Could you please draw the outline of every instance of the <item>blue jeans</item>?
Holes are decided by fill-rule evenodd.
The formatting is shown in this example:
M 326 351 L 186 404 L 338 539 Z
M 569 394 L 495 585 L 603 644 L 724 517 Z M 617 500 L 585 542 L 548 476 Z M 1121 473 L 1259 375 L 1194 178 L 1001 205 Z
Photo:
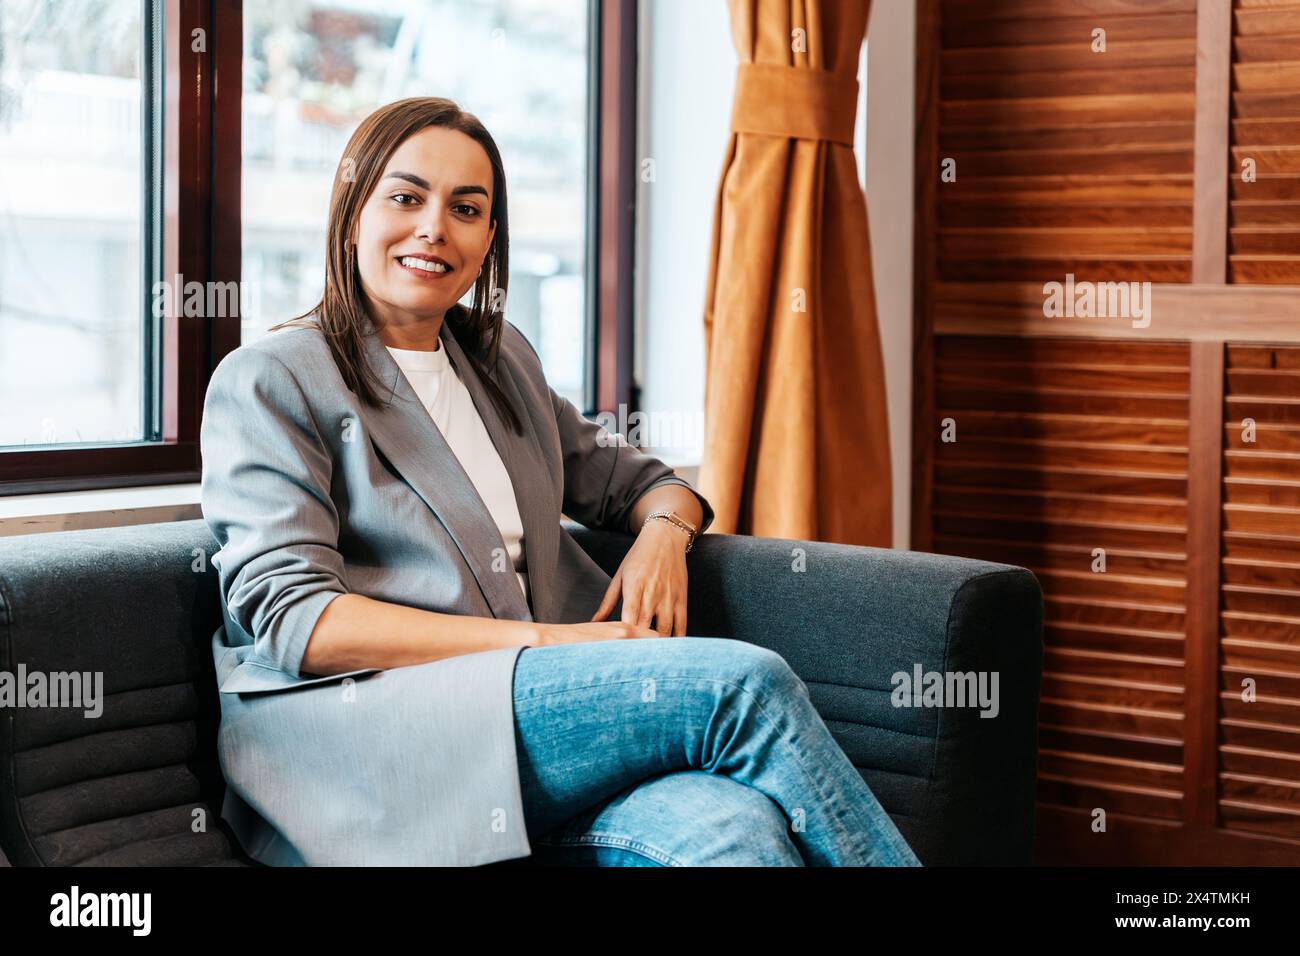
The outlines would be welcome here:
M 922 865 L 814 709 L 806 687 L 778 653 L 740 640 L 665 636 L 524 648 L 516 660 L 513 696 L 517 751 L 525 822 L 536 862 L 608 865 L 911 866 Z

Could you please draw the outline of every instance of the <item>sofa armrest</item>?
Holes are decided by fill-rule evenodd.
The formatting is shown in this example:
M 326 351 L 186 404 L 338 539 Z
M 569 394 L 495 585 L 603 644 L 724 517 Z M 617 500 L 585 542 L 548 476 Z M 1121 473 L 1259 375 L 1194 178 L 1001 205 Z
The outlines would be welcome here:
M 948 556 L 797 540 L 711 534 L 700 537 L 689 555 L 688 634 L 738 639 L 778 651 L 805 683 L 822 718 L 925 865 L 1029 865 L 1033 860 L 1037 757 L 1037 714 L 1042 661 L 1042 598 L 1037 579 L 1026 569 Z M 912 682 L 919 668 L 924 688 L 927 674 L 983 676 L 987 699 L 962 706 L 914 706 L 900 675 Z M 597 531 L 566 521 L 563 526 L 607 572 L 613 574 L 634 538 L 628 535 Z
M 209 561 L 218 546 L 202 520 L 0 537 L 0 670 L 42 672 L 53 689 L 58 674 L 84 678 L 84 687 L 94 687 L 99 706 L 88 713 L 85 706 L 0 707 L 0 846 L 12 865 L 200 865 L 228 860 L 238 852 L 217 812 L 224 789 L 215 744 L 219 713 L 210 651 L 211 635 L 221 622 L 215 571 Z M 199 810 L 208 827 L 197 832 L 193 825 Z

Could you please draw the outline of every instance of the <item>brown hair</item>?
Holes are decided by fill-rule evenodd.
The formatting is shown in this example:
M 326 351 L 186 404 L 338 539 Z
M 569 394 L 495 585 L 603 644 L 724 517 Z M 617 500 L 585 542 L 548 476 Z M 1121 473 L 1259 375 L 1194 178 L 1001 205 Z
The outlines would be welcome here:
M 323 332 L 345 384 L 369 406 L 380 406 L 378 387 L 387 389 L 366 359 L 362 338 L 367 317 L 355 257 L 355 245 L 348 240 L 355 230 L 362 206 L 372 193 L 392 153 L 410 136 L 431 125 L 463 132 L 480 144 L 487 154 L 493 170 L 493 194 L 490 218 L 497 226 L 482 269 L 475 283 L 472 308 L 457 303 L 447 310 L 444 320 L 474 367 L 497 410 L 516 433 L 522 434 L 522 423 L 502 389 L 490 373 L 496 370 L 505 313 L 491 310 L 493 290 L 499 290 L 503 301 L 508 282 L 508 228 L 506 183 L 503 164 L 494 139 L 478 119 L 447 98 L 413 97 L 386 104 L 365 118 L 348 141 L 339 164 L 331 196 L 327 232 L 326 275 L 322 299 L 309 311 L 268 329 L 274 331 L 310 317 Z

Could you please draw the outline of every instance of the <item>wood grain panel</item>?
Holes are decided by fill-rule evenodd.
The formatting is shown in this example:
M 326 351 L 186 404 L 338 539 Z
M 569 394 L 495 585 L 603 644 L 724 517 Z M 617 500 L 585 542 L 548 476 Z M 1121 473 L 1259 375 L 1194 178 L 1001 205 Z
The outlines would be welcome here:
M 1159 657 L 1181 662 L 1184 655 L 1184 643 L 1182 635 L 1173 631 L 1147 630 L 1135 627 L 1059 620 L 1045 628 L 1046 640 L 1052 645 L 1061 648 L 1137 654 L 1148 657 Z
M 954 51 L 966 48 L 1012 48 L 1023 46 L 1061 46 L 1063 39 L 1090 38 L 1094 29 L 1104 29 L 1107 36 L 1125 42 L 1195 39 L 1196 33 L 1195 10 L 1166 11 L 1149 14 L 1139 10 L 1122 13 L 1098 13 L 1016 19 L 992 18 L 945 20 L 942 29 L 944 51 Z
M 1088 43 L 1058 42 L 999 47 L 970 47 L 946 50 L 942 56 L 942 67 L 946 75 L 998 74 L 1010 69 L 1018 73 L 1090 70 L 1097 63 Z M 1125 30 L 1108 43 L 1106 55 L 1111 66 L 1127 68 L 1162 66 L 1195 67 L 1195 35 L 1173 38 L 1134 38 Z M 1066 25 L 1061 34 L 1091 37 L 1091 28 L 1081 29 Z
M 941 85 L 941 93 L 946 99 L 991 100 L 1026 97 L 1073 97 L 1126 94 L 1137 88 L 1146 88 L 1155 93 L 1180 93 L 1195 83 L 1195 70 L 1187 67 L 1154 66 L 1116 70 L 1113 62 L 1102 72 L 1093 68 L 1070 71 L 1040 71 L 956 74 L 945 73 Z M 1270 90 L 1286 89 L 1281 79 L 1270 76 L 1271 83 L 1267 83 L 1255 73 L 1247 76 L 1256 89 Z M 1108 55 L 1089 53 L 1097 61 Z M 1088 50 L 1086 44 L 1079 44 L 1084 51 Z
M 1051 521 L 1090 521 L 1103 512 L 1109 521 L 1153 528 L 1163 527 L 1185 529 L 1185 505 L 1169 500 L 1047 492 L 1013 492 L 1003 488 L 968 488 L 964 486 L 947 486 L 935 484 L 936 510 L 974 516 L 982 516 L 993 520 L 1022 517 L 1027 514 Z
M 1185 610 L 1179 605 L 1158 605 L 1145 601 L 1127 601 L 1052 595 L 1045 598 L 1045 606 L 1048 612 L 1049 628 L 1056 623 L 1075 625 L 1100 625 L 1135 631 L 1159 631 L 1181 639 L 1185 625 Z
M 946 443 L 936 450 L 936 462 L 966 461 L 1021 466 L 1050 464 L 1055 467 L 1094 469 L 1118 468 L 1127 471 L 1186 476 L 1186 449 L 1165 449 L 1148 447 L 1101 444 L 1018 440 L 986 440 L 977 448 L 959 443 Z M 1252 459 L 1252 468 L 1280 459 L 1260 457 Z
M 1225 828 L 1300 839 L 1300 347 L 1232 344 L 1226 348 L 1223 448 L 1224 528 L 1219 677 L 1220 737 L 1219 816 Z M 1242 424 L 1248 417 L 1255 421 L 1255 435 Z M 1253 697 L 1244 693 L 1253 684 Z
M 925 481 L 914 499 L 914 532 L 928 549 L 1030 568 L 1043 588 L 1045 653 L 1039 718 L 1039 804 L 1047 819 L 1079 821 L 1096 806 L 1130 824 L 1139 856 L 1176 840 L 1186 860 L 1211 860 L 1215 851 L 1247 863 L 1254 847 L 1272 862 L 1300 862 L 1300 0 L 938 0 L 927 2 L 918 99 L 917 275 L 918 413 L 913 448 Z M 1060 319 L 1044 315 L 1044 285 L 1069 273 L 1079 282 L 1151 282 L 1147 328 L 1121 317 Z M 1080 855 L 1080 841 L 1058 836 L 1053 845 Z M 1106 53 L 1090 48 L 1097 27 L 1106 30 Z M 956 162 L 956 181 L 940 180 L 943 160 Z
M 1184 629 L 1186 625 L 1189 353 L 1186 343 L 1109 341 L 941 335 L 935 338 L 933 466 L 933 549 L 1033 569 L 1045 595 L 1045 657 L 1040 713 L 1040 740 L 1057 740 L 1055 768 L 1040 773 L 1040 797 L 1073 806 L 1103 806 L 1176 818 L 1183 810 Z M 952 418 L 956 441 L 942 441 L 942 419 Z M 1118 768 L 1142 765 L 1144 773 L 1125 779 Z
M 1031 206 L 978 201 L 947 204 L 941 212 L 940 227 L 971 227 L 985 225 L 1001 228 L 1051 228 L 1062 222 L 1069 222 L 1073 227 L 1094 226 L 1122 229 L 1143 229 L 1151 227 L 1172 227 L 1190 229 L 1192 224 L 1192 209 L 1188 205 L 1139 203 L 1125 204 L 1115 203 L 1066 206 L 1045 204 Z
M 1234 18 L 1231 145 L 1228 282 L 1255 284 L 1290 284 L 1300 280 L 1300 219 L 1296 205 L 1300 197 L 1300 3 L 1256 5 L 1238 3 Z
M 1222 631 L 1226 638 L 1240 636 L 1254 640 L 1269 642 L 1288 642 L 1295 641 L 1300 630 L 1300 618 L 1288 618 L 1283 615 L 1264 615 L 1245 612 L 1233 612 L 1224 610 L 1221 615 Z
M 1093 552 L 1085 546 L 1037 542 L 1023 542 L 940 536 L 936 536 L 936 548 L 943 553 L 961 552 L 988 561 L 1024 566 L 1033 565 L 1044 569 L 1069 571 L 1089 568 L 1094 562 Z M 1106 552 L 1107 572 L 1124 576 L 1155 576 L 1180 580 L 1185 572 L 1185 557 L 1181 555 L 1113 548 Z
M 943 6 L 945 21 L 957 26 L 966 22 L 1005 19 L 1017 20 L 1038 18 L 1130 15 L 1140 13 L 1162 13 L 1195 12 L 1197 0 L 960 0 Z
M 1190 282 L 1192 275 L 1193 235 L 1191 221 L 1197 67 L 1195 0 L 1157 0 L 1142 4 L 1111 0 L 1012 0 L 998 3 L 946 0 L 941 4 L 943 28 L 938 68 L 940 159 L 956 161 L 956 180 L 937 185 L 937 277 L 947 281 L 1046 281 L 1072 273 L 1081 281 Z M 1246 77 L 1260 93 L 1273 94 L 1279 87 L 1266 85 L 1267 65 Z M 1158 210 L 1144 211 L 1137 202 L 1161 197 Z M 1104 49 L 1094 47 L 1094 29 L 1106 30 Z
M 1254 286 L 1219 284 L 1151 284 L 1148 327 L 1136 327 L 1121 317 L 1045 317 L 1043 283 L 972 281 L 940 283 L 933 291 L 935 332 L 952 336 L 997 336 L 999 341 L 1019 339 L 1069 339 L 1087 335 L 1099 340 L 1125 339 L 1134 345 L 1162 340 L 1211 341 L 1222 345 L 1226 338 L 1249 344 L 1300 343 L 1300 286 Z
M 1300 773 L 1300 757 L 1256 750 L 1247 747 L 1233 746 L 1222 746 L 1221 751 L 1221 768 L 1223 772 L 1279 777 L 1294 781 Z
M 1053 776 L 1087 780 L 1099 783 L 1108 782 L 1123 785 L 1176 792 L 1180 781 L 1177 770 L 1164 764 L 1142 761 L 1092 755 L 1081 755 L 1044 748 L 1039 753 L 1040 770 Z
M 1149 788 L 1040 773 L 1038 793 L 1041 802 L 1061 806 L 1070 806 L 1090 809 L 1100 807 L 1111 813 L 1120 813 L 1174 819 L 1181 817 L 1181 794 L 1174 790 L 1159 791 Z
M 1049 647 L 1045 653 L 1044 671 L 1067 676 L 1075 679 L 1096 678 L 1137 685 L 1161 688 L 1168 691 L 1181 691 L 1183 684 L 1183 663 L 1176 660 L 1146 657 L 1129 654 L 1106 653 Z M 1169 714 L 1163 714 L 1160 719 L 1165 719 Z
M 1180 527 L 1156 528 L 1140 528 L 1107 519 L 1106 515 L 1097 515 L 1078 522 L 1047 522 L 1037 518 L 1021 516 L 999 521 L 1000 541 L 1049 541 L 1061 544 L 1084 544 L 1095 546 L 1098 529 L 1103 529 L 1112 548 L 1126 548 L 1182 554 L 1185 537 Z M 986 520 L 977 516 L 971 517 L 935 512 L 934 529 L 939 534 L 978 539 L 986 530 Z
M 1114 739 L 1154 739 L 1172 742 L 1182 739 L 1182 714 L 1176 711 L 1161 711 L 1137 709 L 1125 705 L 1121 702 L 1101 703 L 1078 700 L 1066 701 L 1043 696 L 1040 706 L 1040 720 L 1063 730 L 1106 735 Z
M 1080 730 L 1040 720 L 1039 736 L 1040 746 L 1073 754 L 1143 761 L 1178 769 L 1181 775 L 1182 757 L 1182 744 L 1180 739 L 1163 737 L 1147 737 Z
M 1252 37 L 1272 35 L 1300 34 L 1300 5 L 1282 4 L 1264 6 L 1238 3 L 1234 17 L 1235 37 Z
M 1141 277 L 1143 281 L 1174 283 L 1190 282 L 1192 273 L 1190 255 L 1132 257 L 1088 256 L 1081 253 L 1066 257 L 1002 257 L 988 260 L 954 258 L 940 259 L 940 267 L 946 276 L 957 282 L 980 281 L 996 282 L 1020 280 L 1030 275 L 1046 276 L 1050 280 L 1061 281 L 1068 273 L 1079 281 L 1098 282 L 1119 282 L 1136 281 L 1135 276 Z M 1256 268 L 1253 263 L 1245 263 L 1244 268 Z
M 1292 563 L 1300 563 L 1300 539 L 1286 537 L 1274 534 L 1251 535 L 1247 534 L 1224 534 L 1224 565 L 1245 559 L 1259 559 L 1265 561 L 1278 561 Z

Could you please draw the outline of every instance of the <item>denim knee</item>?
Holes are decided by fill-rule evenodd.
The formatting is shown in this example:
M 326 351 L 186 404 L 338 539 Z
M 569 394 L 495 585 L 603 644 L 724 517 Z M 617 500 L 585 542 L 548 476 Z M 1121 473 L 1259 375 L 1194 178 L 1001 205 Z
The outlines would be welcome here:
M 544 858 L 565 859 L 597 866 L 804 866 L 803 858 L 792 841 L 791 827 L 783 811 L 764 793 L 724 776 L 690 769 L 645 780 L 534 842 Z
M 768 648 L 736 640 L 732 654 L 737 663 L 739 683 L 761 701 L 772 699 L 783 701 L 791 700 L 792 695 L 808 699 L 808 689 L 783 656 Z
M 805 866 L 803 859 L 792 840 L 790 823 L 781 809 L 762 792 L 724 776 L 689 770 L 685 778 L 698 796 L 708 801 L 708 807 L 683 827 L 684 835 L 691 837 L 674 846 L 673 855 L 677 866 Z

